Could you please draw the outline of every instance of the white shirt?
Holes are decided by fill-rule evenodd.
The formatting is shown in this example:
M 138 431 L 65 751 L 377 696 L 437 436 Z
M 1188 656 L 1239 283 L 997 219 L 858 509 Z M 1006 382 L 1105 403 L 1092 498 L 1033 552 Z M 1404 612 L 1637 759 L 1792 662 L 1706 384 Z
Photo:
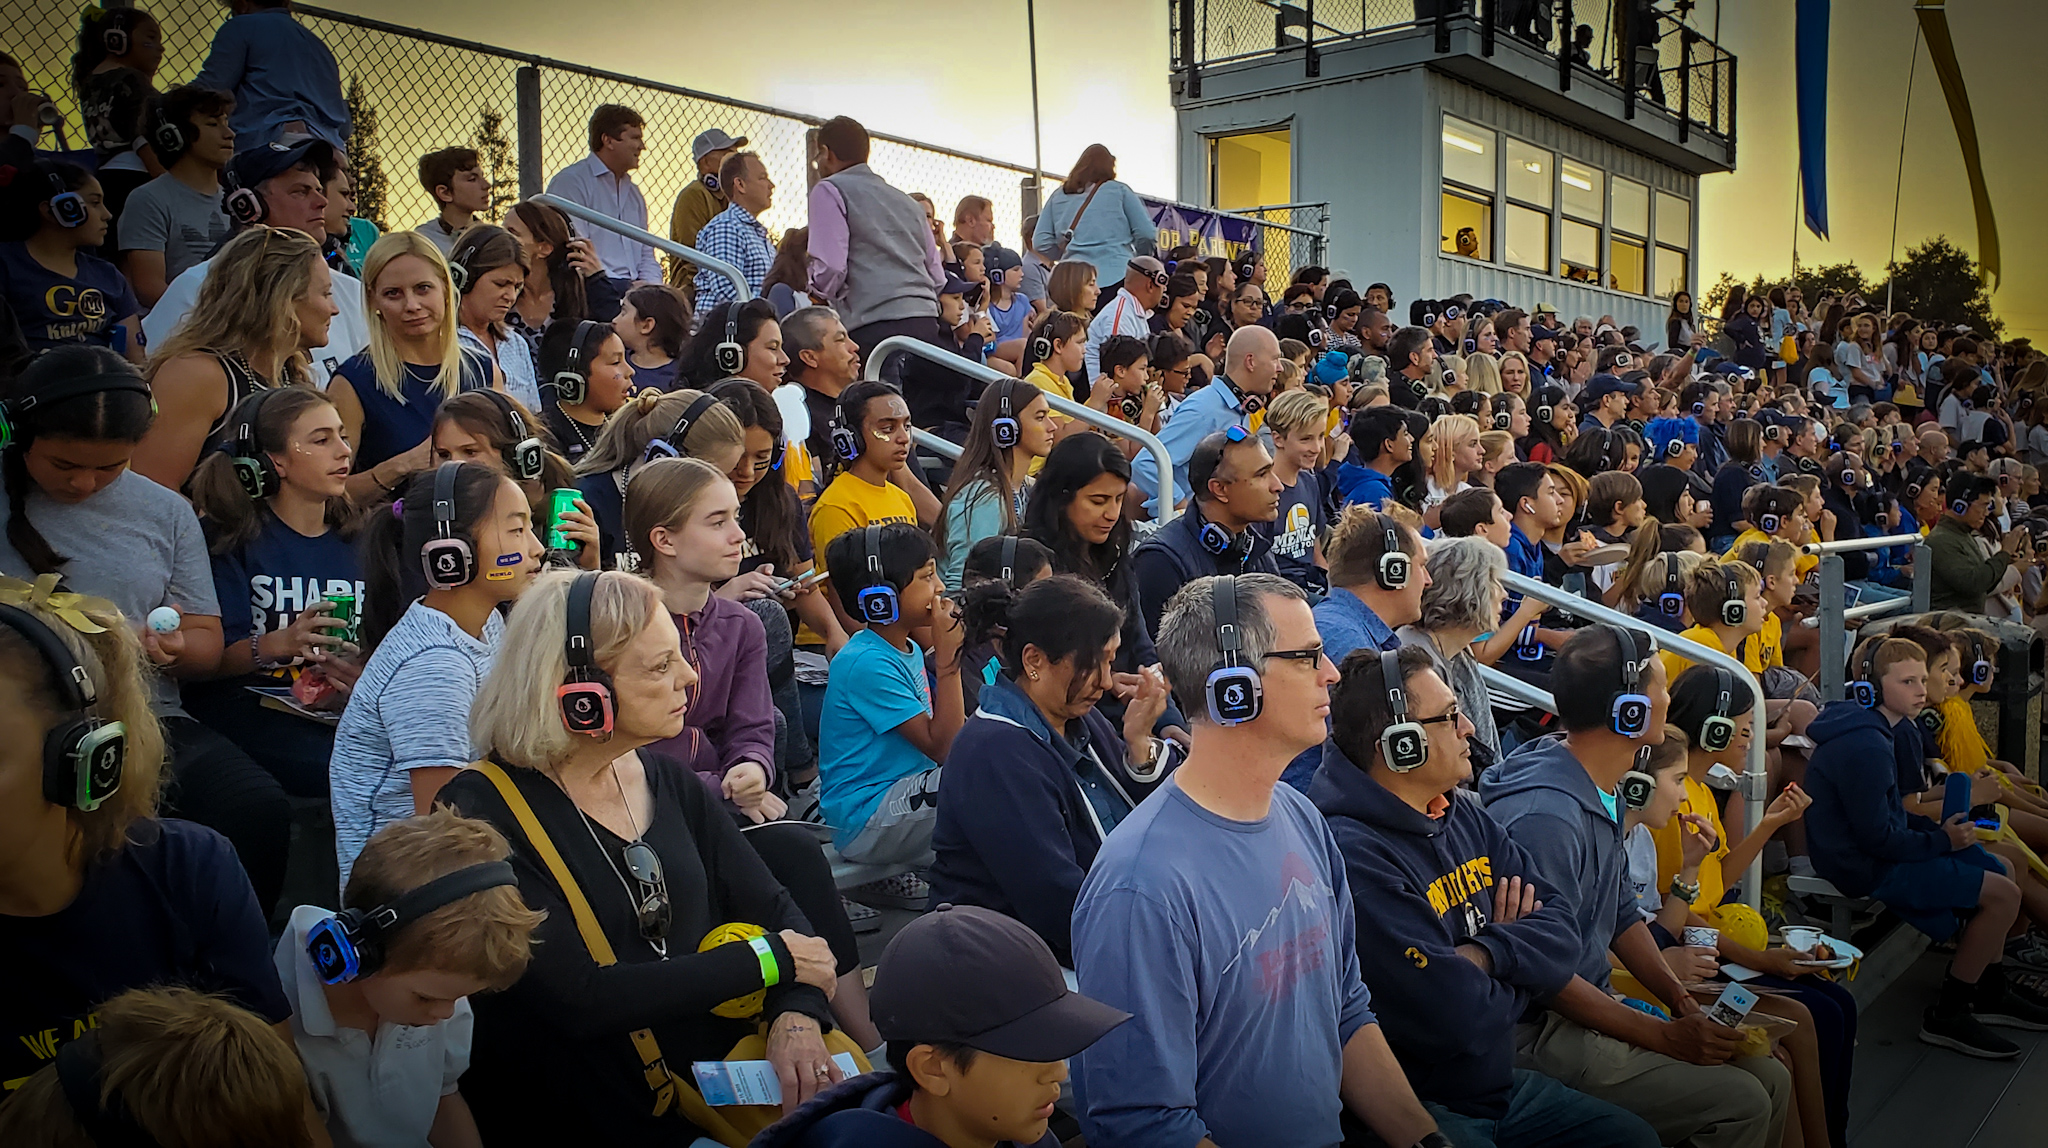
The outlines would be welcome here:
M 1116 299 L 1108 306 L 1101 309 L 1088 325 L 1085 359 L 1086 372 L 1091 380 L 1100 375 L 1098 352 L 1101 344 L 1113 335 L 1130 335 L 1142 340 L 1149 337 L 1151 312 L 1143 308 L 1127 288 L 1119 286 Z
M 424 1145 L 442 1097 L 456 1093 L 460 1076 L 468 1068 L 473 1030 L 473 1013 L 465 998 L 456 1002 L 450 1019 L 425 1028 L 381 1022 L 375 1034 L 338 1025 L 331 1013 L 321 981 L 306 948 L 307 933 L 332 912 L 306 904 L 295 909 L 274 953 L 275 966 L 292 1009 L 291 1029 L 315 1103 L 337 1148 L 381 1148 L 385 1146 Z
M 362 282 L 342 272 L 330 271 L 337 313 L 331 320 L 327 345 L 310 351 L 310 381 L 323 391 L 341 364 L 368 347 L 368 332 Z M 195 305 L 211 260 L 192 265 L 169 284 L 162 297 L 142 321 L 146 345 L 152 348 L 161 346 L 183 322 Z
M 645 231 L 649 222 L 644 196 L 629 174 L 615 176 L 594 152 L 556 174 L 547 186 L 546 192 L 594 210 Z M 578 227 L 578 233 L 588 238 L 608 277 L 650 283 L 664 283 L 663 273 L 651 246 L 633 241 L 609 230 L 587 224 Z

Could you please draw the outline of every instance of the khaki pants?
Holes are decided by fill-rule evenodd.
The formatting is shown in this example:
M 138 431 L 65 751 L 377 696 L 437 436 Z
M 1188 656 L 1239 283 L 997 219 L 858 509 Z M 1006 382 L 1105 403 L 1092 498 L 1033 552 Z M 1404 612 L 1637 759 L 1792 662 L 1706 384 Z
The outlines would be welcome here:
M 1517 1066 L 1546 1074 L 1568 1086 L 1631 1111 L 1653 1126 L 1663 1144 L 1713 1148 L 1776 1148 L 1780 1144 L 1793 1088 L 1785 1066 L 1770 1057 L 1740 1058 L 1718 1067 L 1700 1066 L 1641 1049 L 1583 1027 L 1555 1013 L 1546 1013 L 1541 1021 L 1521 1024 L 1517 1032 Z

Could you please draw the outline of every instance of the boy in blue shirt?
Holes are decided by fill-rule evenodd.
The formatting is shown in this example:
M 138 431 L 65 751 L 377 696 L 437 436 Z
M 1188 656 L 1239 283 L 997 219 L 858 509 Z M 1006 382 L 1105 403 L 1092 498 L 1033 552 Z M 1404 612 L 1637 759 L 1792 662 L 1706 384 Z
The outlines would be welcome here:
M 930 536 L 914 524 L 874 524 L 842 534 L 827 546 L 825 557 L 834 588 L 847 615 L 866 624 L 833 659 L 820 722 L 820 804 L 841 856 L 868 864 L 929 863 L 942 761 L 964 722 L 959 655 L 963 631 L 953 604 L 945 597 Z M 936 698 L 926 674 L 924 650 L 910 636 L 921 629 L 931 637 L 936 668 Z

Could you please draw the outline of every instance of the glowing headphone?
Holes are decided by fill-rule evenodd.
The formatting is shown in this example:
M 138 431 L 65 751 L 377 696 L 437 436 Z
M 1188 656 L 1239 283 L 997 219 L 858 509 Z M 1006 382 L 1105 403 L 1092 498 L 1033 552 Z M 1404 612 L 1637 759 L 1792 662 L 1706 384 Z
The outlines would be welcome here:
M 44 737 L 42 748 L 42 790 L 44 799 L 54 805 L 90 813 L 117 793 L 122 783 L 127 745 L 126 724 L 98 716 L 96 690 L 91 677 L 57 633 L 30 612 L 0 604 L 0 623 L 34 646 L 47 666 L 63 712 Z
M 345 909 L 315 924 L 306 935 L 306 949 L 323 984 L 338 985 L 377 973 L 385 963 L 391 939 L 397 932 L 427 915 L 458 900 L 499 886 L 517 886 L 516 874 L 507 860 L 473 864 L 429 881 L 369 910 Z
M 884 574 L 880 551 L 881 524 L 871 524 L 862 528 L 865 572 L 868 584 L 857 593 L 856 604 L 861 620 L 872 626 L 895 623 L 900 617 L 900 601 L 898 591 Z
M 1618 735 L 1634 739 L 1643 737 L 1647 730 L 1652 709 L 1651 699 L 1641 691 L 1641 670 L 1648 662 L 1650 654 L 1643 650 L 1640 637 L 1633 632 L 1609 623 L 1597 623 L 1611 634 L 1621 656 L 1620 687 L 1610 700 L 1610 730 Z
M 688 405 L 667 435 L 653 437 L 643 450 L 642 462 L 665 457 L 670 458 L 683 457 L 687 435 L 697 420 L 722 401 L 709 394 L 701 394 Z
M 594 592 L 602 573 L 588 570 L 577 575 L 567 594 L 565 648 L 567 679 L 556 689 L 561 721 L 569 732 L 607 739 L 614 730 L 616 703 L 612 678 L 595 663 L 591 615 Z
M 1381 665 L 1392 723 L 1380 734 L 1379 745 L 1382 758 L 1388 770 L 1398 773 L 1406 773 L 1424 764 L 1429 756 L 1428 735 L 1422 724 L 1409 720 L 1404 683 L 1400 673 L 1398 650 L 1381 651 Z
M 1685 598 L 1680 586 L 1680 564 L 1676 552 L 1669 552 L 1663 555 L 1665 566 L 1665 588 L 1658 596 L 1658 609 L 1664 616 L 1675 619 L 1682 616 L 1685 605 Z
M 572 405 L 581 404 L 588 396 L 589 381 L 588 376 L 589 366 L 584 360 L 585 340 L 593 330 L 601 328 L 609 330 L 608 325 L 582 319 L 577 324 L 570 340 L 563 368 L 554 373 L 553 382 L 556 388 L 558 401 Z
M 1724 667 L 1711 666 L 1716 682 L 1716 696 L 1713 713 L 1703 719 L 1699 732 L 1699 746 L 1709 752 L 1719 752 L 1728 748 L 1733 742 L 1737 729 L 1732 717 L 1735 687 L 1732 677 Z
M 997 449 L 1010 449 L 1015 447 L 1020 440 L 1021 428 L 1011 409 L 1011 399 L 1016 381 L 1006 377 L 996 385 L 997 414 L 990 424 L 992 440 Z
M 1879 648 L 1887 638 L 1881 635 L 1867 640 L 1859 657 L 1855 680 L 1850 683 L 1850 697 L 1858 704 L 1866 708 L 1877 708 L 1882 700 L 1881 683 L 1875 678 L 1874 661 Z
M 1725 579 L 1725 596 L 1720 608 L 1722 624 L 1731 627 L 1740 627 L 1746 624 L 1748 615 L 1747 604 L 1743 595 L 1740 578 L 1729 563 L 1722 563 L 1719 568 Z
M 1204 519 L 1197 529 L 1197 540 L 1204 551 L 1217 558 L 1237 556 L 1240 563 L 1249 555 L 1253 533 L 1248 529 L 1242 536 L 1234 534 L 1224 527 Z M 1190 512 L 1200 517 L 1199 511 L 1190 500 Z M 1242 555 L 1236 555 L 1240 548 L 1246 552 Z
M 524 418 L 507 396 L 493 389 L 483 388 L 481 392 L 497 405 L 505 417 L 513 441 L 503 457 L 514 477 L 526 481 L 538 480 L 543 474 L 546 451 L 544 444 L 532 434 Z
M 450 461 L 439 465 L 435 471 L 432 510 L 435 536 L 424 543 L 421 550 L 421 560 L 427 586 L 437 589 L 453 589 L 469 584 L 476 577 L 477 561 L 472 543 L 456 526 L 456 482 L 462 463 Z
M 274 463 L 258 443 L 257 432 L 262 404 L 282 388 L 264 388 L 246 400 L 245 415 L 238 425 L 235 437 L 219 448 L 229 455 L 233 474 L 239 486 L 251 501 L 260 501 L 277 493 L 282 481 Z
M 737 375 L 743 370 L 746 360 L 744 347 L 737 339 L 738 317 L 742 304 L 738 300 L 728 304 L 724 338 L 714 349 L 714 363 L 725 375 Z
M 1994 670 L 1993 663 L 1987 658 L 1981 640 L 1973 634 L 1965 633 L 1964 640 L 1969 643 L 1972 659 L 1967 668 L 1966 679 L 1970 685 L 1985 685 L 1991 680 Z
M 1205 697 L 1210 719 L 1220 726 L 1233 726 L 1255 720 L 1263 710 L 1263 683 L 1258 673 L 1243 661 L 1242 640 L 1236 617 L 1237 603 L 1235 576 L 1226 575 L 1213 578 L 1211 591 L 1216 635 L 1221 662 L 1209 673 L 1205 686 Z
M 63 227 L 69 229 L 81 226 L 88 220 L 89 213 L 84 200 L 78 193 L 67 189 L 60 174 L 53 170 L 46 174 L 52 193 L 44 200 L 49 204 L 54 221 Z

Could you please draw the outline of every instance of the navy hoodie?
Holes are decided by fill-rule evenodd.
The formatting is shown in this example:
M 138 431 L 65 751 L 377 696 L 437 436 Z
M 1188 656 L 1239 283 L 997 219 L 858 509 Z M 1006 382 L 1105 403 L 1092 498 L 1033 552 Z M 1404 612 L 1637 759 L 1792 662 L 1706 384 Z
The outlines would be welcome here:
M 1361 972 L 1375 1002 L 1377 1019 L 1417 1096 L 1477 1119 L 1499 1120 L 1506 1114 L 1516 1051 L 1514 1028 L 1532 1001 L 1551 997 L 1570 981 L 1578 956 L 1578 938 L 1564 910 L 1525 854 L 1470 793 L 1453 789 L 1443 816 L 1434 819 L 1412 808 L 1326 741 L 1322 765 L 1310 787 L 1309 797 L 1328 820 L 1343 857 L 1353 894 Z M 1492 922 L 1496 884 L 1518 876 L 1535 885 L 1542 908 L 1508 925 Z M 1491 975 L 1454 951 L 1465 942 L 1481 945 L 1492 957 Z
M 1038 933 L 1063 966 L 1071 968 L 1071 918 L 1078 892 L 1106 833 L 1158 785 L 1137 783 L 1128 773 L 1125 744 L 1102 713 L 1091 708 L 1061 736 L 1053 733 L 1039 708 L 1010 679 L 1000 676 L 980 690 L 979 706 L 954 739 L 941 780 L 938 815 L 931 840 L 936 858 L 929 872 L 933 904 L 970 904 L 1012 916 Z
M 894 1072 L 877 1072 L 844 1080 L 816 1096 L 787 1117 L 760 1133 L 749 1148 L 944 1148 L 944 1141 L 901 1119 L 896 1110 L 911 1097 L 911 1082 Z M 999 1142 L 998 1148 L 1058 1148 L 1058 1141 L 1050 1131 L 1032 1145 L 1019 1145 L 1011 1141 Z
M 1881 712 L 1847 700 L 1828 704 L 1809 726 L 1808 735 L 1817 743 L 1808 763 L 1805 787 L 1813 802 L 1803 816 L 1815 870 L 1847 896 L 1867 896 L 1896 864 L 1929 860 L 1949 854 L 1952 846 L 1945 832 L 1931 819 L 1904 811 L 1898 779 L 1904 771 L 1920 769 L 1921 742 L 1911 728 L 1896 731 Z M 1911 727 L 1910 717 L 1899 724 Z
M 1545 906 L 1561 908 L 1571 921 L 1579 940 L 1572 971 L 1605 992 L 1610 986 L 1608 948 L 1615 937 L 1641 922 L 1628 876 L 1622 826 L 1610 816 L 1589 774 L 1560 739 L 1544 738 L 1525 744 L 1481 774 L 1478 788 L 1487 810 L 1529 857 L 1540 880 L 1554 892 Z

